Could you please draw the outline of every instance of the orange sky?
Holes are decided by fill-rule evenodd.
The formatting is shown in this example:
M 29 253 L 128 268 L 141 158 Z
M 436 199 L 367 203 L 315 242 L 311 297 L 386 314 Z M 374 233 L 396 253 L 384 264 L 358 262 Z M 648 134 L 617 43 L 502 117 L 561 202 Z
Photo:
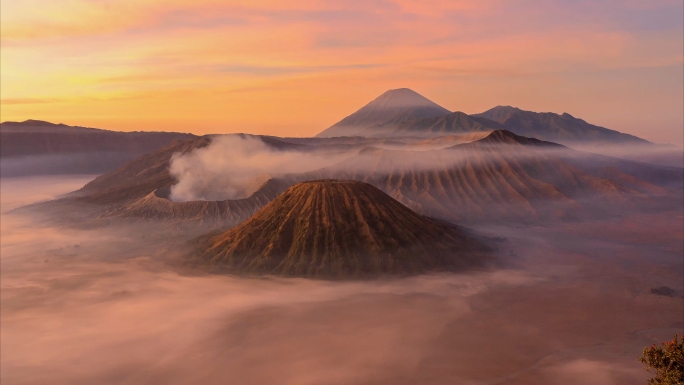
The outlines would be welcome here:
M 630 0 L 577 1 L 549 0 L 451 0 L 276 1 L 82 0 L 7 0 L 1 3 L 0 109 L 1 121 L 34 119 L 119 130 L 169 130 L 199 133 L 220 132 L 244 132 L 301 136 L 314 135 L 390 88 L 409 87 L 451 110 L 475 113 L 502 104 L 538 111 L 568 112 L 587 121 L 660 142 L 683 143 L 684 61 L 683 5 L 681 0 L 644 1 Z

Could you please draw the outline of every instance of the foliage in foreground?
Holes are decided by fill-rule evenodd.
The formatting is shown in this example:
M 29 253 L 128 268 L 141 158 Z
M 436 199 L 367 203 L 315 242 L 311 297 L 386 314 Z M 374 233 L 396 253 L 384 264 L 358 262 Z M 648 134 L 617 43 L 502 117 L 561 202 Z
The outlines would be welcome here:
M 638 359 L 646 365 L 646 370 L 651 372 L 656 376 L 648 381 L 648 385 L 684 385 L 684 334 L 679 341 L 677 334 L 672 341 L 662 343 L 660 346 L 653 345 L 644 349 L 642 356 Z

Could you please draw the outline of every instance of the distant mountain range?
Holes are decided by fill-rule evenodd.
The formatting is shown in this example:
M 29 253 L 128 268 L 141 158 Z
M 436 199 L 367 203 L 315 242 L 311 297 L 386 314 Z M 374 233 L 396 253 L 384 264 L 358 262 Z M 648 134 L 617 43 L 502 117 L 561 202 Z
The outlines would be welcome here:
M 296 180 L 327 178 L 350 179 L 368 182 L 419 213 L 454 221 L 494 221 L 507 220 L 530 221 L 566 219 L 592 215 L 617 204 L 637 203 L 647 196 L 666 194 L 661 187 L 673 183 L 681 183 L 681 172 L 661 169 L 633 162 L 576 151 L 557 144 L 520 136 L 504 130 L 497 130 L 482 139 L 437 150 L 426 151 L 397 150 L 370 148 L 362 150 L 358 155 L 331 167 L 292 177 Z
M 137 157 L 168 145 L 175 141 L 196 138 L 193 134 L 169 132 L 121 132 L 58 124 L 35 120 L 29 120 L 22 122 L 5 122 L 0 124 L 0 157 L 2 161 L 1 176 L 10 176 L 40 174 L 84 173 L 101 173 L 110 171 Z
M 567 113 L 560 115 L 548 112 L 544 113 L 539 113 L 508 106 L 498 106 L 482 113 L 473 115 L 475 117 L 485 118 L 501 124 L 505 129 L 520 135 L 567 144 L 593 142 L 619 144 L 649 144 L 650 142 L 632 135 L 627 134 L 590 124 Z
M 553 113 L 540 113 L 522 110 L 514 107 L 498 106 L 479 114 L 470 115 L 460 112 L 452 112 L 444 108 L 415 92 L 405 88 L 388 91 L 336 124 L 315 136 L 320 137 L 351 136 L 384 137 L 419 136 L 429 137 L 504 129 L 519 135 L 565 144 L 586 143 L 628 144 L 650 144 L 645 140 L 634 136 L 587 123 L 566 113 L 560 115 Z
M 662 165 L 682 167 L 681 149 L 672 146 L 656 145 L 638 137 L 591 124 L 567 114 L 539 113 L 506 106 L 498 106 L 479 114 L 469 115 L 462 112 L 451 112 L 410 89 L 402 88 L 387 91 L 354 113 L 312 138 L 283 138 L 260 136 L 263 140 L 302 146 L 318 150 L 326 149 L 334 151 L 370 146 L 401 149 L 420 143 L 426 148 L 438 148 L 482 138 L 492 131 L 505 130 L 521 136 L 562 144 L 608 155 Z M 44 174 L 106 173 L 140 156 L 162 148 L 177 140 L 195 139 L 199 137 L 187 133 L 165 132 L 120 132 L 64 125 L 35 120 L 29 120 L 22 122 L 5 122 L 0 125 L 0 156 L 3 160 L 0 169 L 1 176 Z

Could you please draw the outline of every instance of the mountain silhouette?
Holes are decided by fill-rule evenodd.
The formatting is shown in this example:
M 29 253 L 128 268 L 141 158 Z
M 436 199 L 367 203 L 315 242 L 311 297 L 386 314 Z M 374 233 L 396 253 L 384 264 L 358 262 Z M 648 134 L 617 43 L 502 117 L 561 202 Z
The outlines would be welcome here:
M 121 132 L 51 123 L 38 120 L 28 120 L 21 122 L 5 122 L 0 124 L 0 156 L 3 176 L 20 176 L 25 175 L 103 173 L 108 172 L 142 155 L 167 146 L 175 141 L 196 138 L 193 134 L 170 132 Z
M 588 123 L 567 113 L 559 114 L 547 112 L 539 113 L 508 106 L 498 106 L 482 113 L 473 115 L 475 117 L 486 118 L 501 124 L 505 129 L 519 135 L 570 145 L 576 143 L 639 144 L 650 144 L 650 142 L 634 136 Z
M 440 106 L 412 90 L 405 88 L 401 88 L 387 91 L 360 109 L 329 128 L 320 133 L 316 137 L 370 136 L 380 127 L 384 130 L 407 121 L 448 115 L 450 111 Z M 374 126 L 376 130 L 368 130 Z

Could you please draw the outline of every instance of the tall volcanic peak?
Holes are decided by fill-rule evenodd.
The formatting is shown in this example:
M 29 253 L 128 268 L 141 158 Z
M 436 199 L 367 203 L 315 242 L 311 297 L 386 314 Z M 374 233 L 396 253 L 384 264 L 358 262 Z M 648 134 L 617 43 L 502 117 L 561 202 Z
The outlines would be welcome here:
M 412 90 L 405 88 L 389 90 L 354 113 L 317 135 L 317 137 L 362 136 L 372 135 L 380 126 L 397 125 L 406 121 L 438 117 L 449 114 L 450 111 L 440 106 Z
M 370 103 L 368 104 L 379 108 L 390 109 L 400 107 L 434 107 L 442 110 L 443 108 L 413 90 L 406 88 L 400 88 L 398 89 L 388 90 Z
M 329 278 L 375 276 L 386 274 L 413 274 L 431 271 L 458 269 L 475 264 L 482 260 L 485 248 L 461 229 L 450 224 L 418 215 L 380 190 L 367 183 L 355 181 L 317 180 L 294 185 L 244 223 L 221 234 L 200 239 L 195 257 L 199 263 L 224 271 L 243 274 L 275 274 L 288 276 L 325 277 Z

